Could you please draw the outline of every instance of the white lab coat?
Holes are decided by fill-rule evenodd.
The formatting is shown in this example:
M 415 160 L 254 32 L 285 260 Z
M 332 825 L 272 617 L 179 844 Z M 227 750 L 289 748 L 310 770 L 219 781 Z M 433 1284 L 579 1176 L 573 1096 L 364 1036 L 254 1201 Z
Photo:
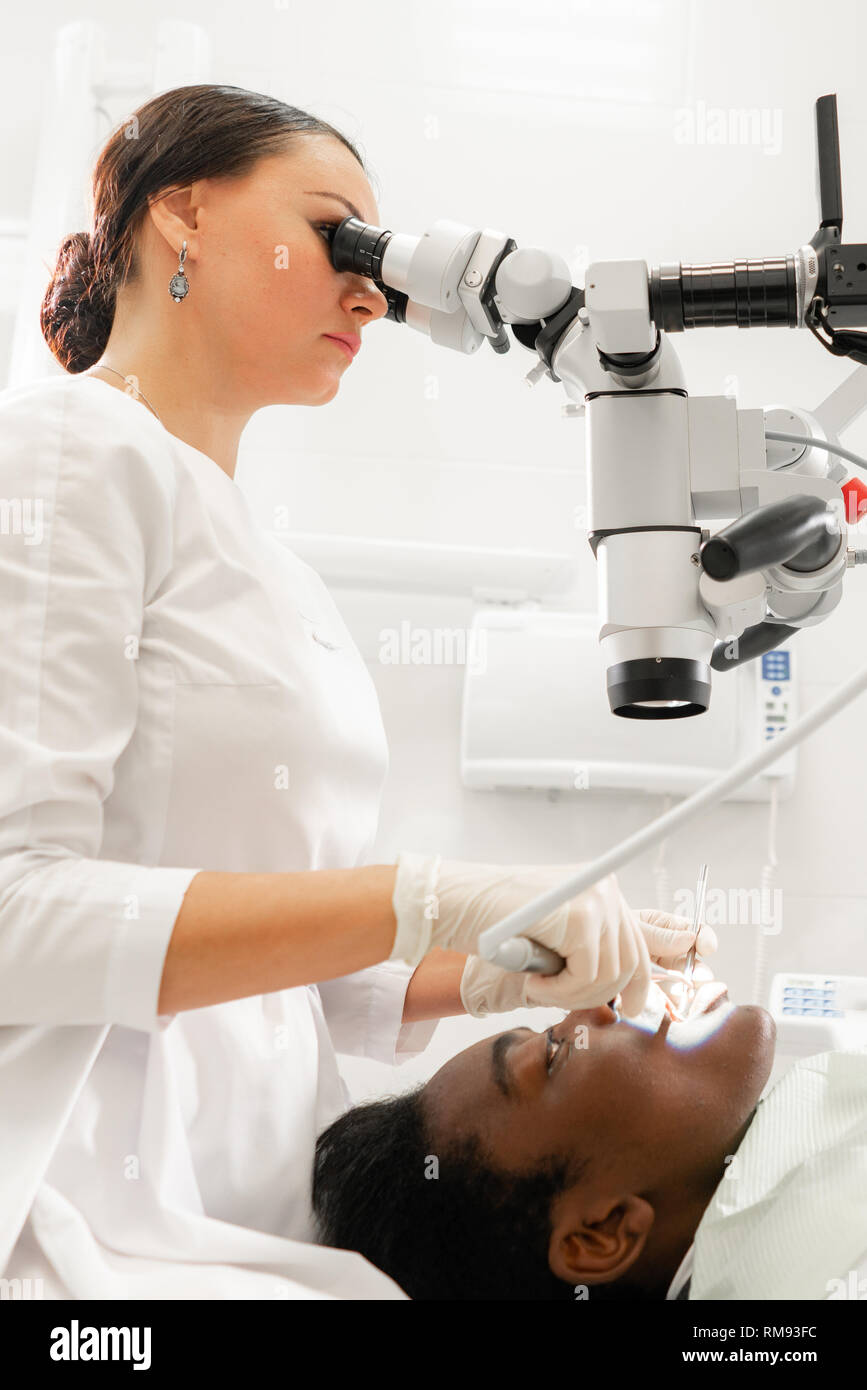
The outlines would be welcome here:
M 0 1255 L 4 1278 L 42 1278 L 44 1296 L 83 1298 L 404 1298 L 397 1286 L 358 1255 L 312 1245 L 309 1185 L 315 1135 L 348 1105 L 334 1049 L 395 1061 L 416 1055 L 436 1025 L 400 1026 L 409 967 L 386 963 L 341 979 L 167 1016 L 155 1013 L 163 962 L 184 893 L 198 870 L 269 872 L 351 867 L 368 863 L 389 754 L 371 677 L 320 577 L 257 524 L 240 487 L 211 459 L 168 433 L 142 404 L 97 377 L 50 377 L 0 394 L 0 497 L 8 510 L 0 545 Z

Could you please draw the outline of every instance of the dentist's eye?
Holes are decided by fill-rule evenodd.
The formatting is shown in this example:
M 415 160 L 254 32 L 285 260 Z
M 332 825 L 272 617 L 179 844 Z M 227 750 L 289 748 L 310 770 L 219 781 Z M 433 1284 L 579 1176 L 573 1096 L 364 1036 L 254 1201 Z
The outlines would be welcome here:
M 316 224 L 317 230 L 328 229 L 335 230 L 339 224 L 336 222 L 327 222 L 325 223 Z M 329 244 L 333 238 L 326 235 L 325 239 Z

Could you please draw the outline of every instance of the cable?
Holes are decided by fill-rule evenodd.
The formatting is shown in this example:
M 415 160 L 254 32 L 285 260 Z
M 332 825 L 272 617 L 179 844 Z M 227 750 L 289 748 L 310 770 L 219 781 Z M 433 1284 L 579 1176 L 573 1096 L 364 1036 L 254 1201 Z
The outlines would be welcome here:
M 765 431 L 765 438 L 783 442 L 800 443 L 821 449 L 829 453 L 837 455 L 863 469 L 867 470 L 867 459 L 840 445 L 806 435 L 777 431 Z M 793 466 L 792 461 L 784 461 L 769 467 L 769 471 L 779 471 Z
M 769 924 L 770 908 L 778 864 L 776 850 L 778 798 L 779 780 L 775 777 L 771 782 L 771 790 L 768 829 L 768 847 L 767 860 L 761 872 L 760 907 L 756 939 L 752 993 L 752 1003 L 765 1007 L 766 1001 L 767 947 L 767 935 L 766 928 Z
M 672 912 L 673 896 L 671 886 L 669 869 L 666 861 L 669 841 L 667 837 L 660 842 L 658 853 L 653 868 L 653 874 L 655 885 L 655 900 L 659 908 L 667 912 Z M 671 809 L 671 795 L 665 794 L 663 805 L 663 815 Z

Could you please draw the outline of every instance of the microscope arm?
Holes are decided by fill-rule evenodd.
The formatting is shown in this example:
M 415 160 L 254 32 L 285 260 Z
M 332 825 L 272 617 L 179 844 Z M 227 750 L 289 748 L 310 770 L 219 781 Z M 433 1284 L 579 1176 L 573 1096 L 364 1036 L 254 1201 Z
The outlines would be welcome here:
M 843 243 L 836 99 L 827 95 L 816 102 L 822 223 L 813 238 L 791 255 L 699 265 L 667 264 L 650 268 L 643 260 L 597 261 L 587 267 L 584 289 L 574 286 L 565 259 L 542 248 L 519 248 L 507 234 L 441 219 L 420 237 L 392 232 L 350 217 L 337 225 L 330 242 L 333 266 L 371 278 L 388 298 L 388 317 L 421 331 L 439 345 L 470 355 L 487 339 L 499 355 L 510 349 L 505 327 L 537 360 L 527 379 L 532 385 L 546 373 L 572 400 L 571 413 L 586 414 L 589 541 L 598 560 L 601 628 L 612 710 L 628 717 L 678 718 L 708 708 L 711 663 L 719 667 L 719 637 L 743 637 L 743 659 L 795 629 L 819 623 L 839 603 L 847 557 L 842 524 L 818 535 L 836 506 L 841 508 L 839 462 L 829 467 L 814 447 L 801 459 L 788 441 L 775 441 L 768 459 L 764 411 L 739 409 L 728 397 L 690 397 L 671 337 L 692 327 L 806 327 L 827 351 L 867 364 L 867 334 L 852 331 L 867 320 L 867 245 Z M 791 420 L 816 442 L 863 408 L 857 383 L 811 417 L 781 407 L 782 434 Z M 735 522 L 712 541 L 702 522 Z

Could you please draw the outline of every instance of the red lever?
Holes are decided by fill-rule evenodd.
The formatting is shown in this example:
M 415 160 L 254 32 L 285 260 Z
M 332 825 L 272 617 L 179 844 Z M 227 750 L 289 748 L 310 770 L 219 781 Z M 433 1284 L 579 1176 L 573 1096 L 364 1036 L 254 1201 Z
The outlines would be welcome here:
M 841 488 L 845 501 L 845 520 L 848 525 L 853 526 L 867 516 L 867 484 L 859 477 L 852 477 L 842 484 Z

